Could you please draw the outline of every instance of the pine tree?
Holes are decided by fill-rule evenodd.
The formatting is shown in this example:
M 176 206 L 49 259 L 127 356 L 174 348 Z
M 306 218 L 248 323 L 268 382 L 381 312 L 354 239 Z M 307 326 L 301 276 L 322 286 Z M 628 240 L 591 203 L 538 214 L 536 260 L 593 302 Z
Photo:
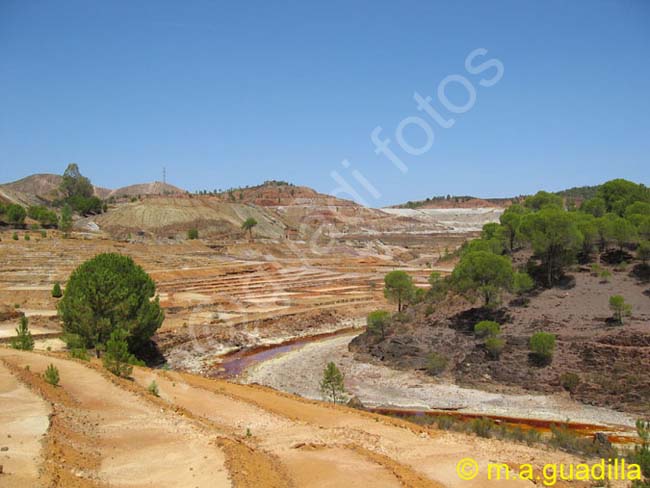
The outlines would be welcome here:
M 51 363 L 46 369 L 44 376 L 45 381 L 50 384 L 54 386 L 58 386 L 60 379 L 58 368 L 57 368 Z
M 133 368 L 132 365 L 136 360 L 135 356 L 130 353 L 127 340 L 128 335 L 127 331 L 118 326 L 111 334 L 109 339 L 106 344 L 106 350 L 103 359 L 104 367 L 117 376 L 122 377 L 130 377 Z
M 34 346 L 34 340 L 31 333 L 28 329 L 28 321 L 27 317 L 22 316 L 20 320 L 19 326 L 15 329 L 17 336 L 11 340 L 11 346 L 16 349 L 23 350 L 33 350 Z
M 62 296 L 62 292 L 60 284 L 57 282 L 56 282 L 53 287 L 52 292 L 52 297 L 57 298 L 63 297 Z
M 343 401 L 345 393 L 344 380 L 344 376 L 333 362 L 329 362 L 323 372 L 323 379 L 320 384 L 322 396 L 334 403 L 340 403 Z

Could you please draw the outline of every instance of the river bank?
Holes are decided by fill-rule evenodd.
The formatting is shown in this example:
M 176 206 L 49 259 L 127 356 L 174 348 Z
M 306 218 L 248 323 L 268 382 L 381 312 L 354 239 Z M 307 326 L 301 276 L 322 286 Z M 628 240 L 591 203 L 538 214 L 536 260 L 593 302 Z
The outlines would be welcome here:
M 240 381 L 246 383 L 257 383 L 312 399 L 321 399 L 319 384 L 323 369 L 329 360 L 335 362 L 344 374 L 346 390 L 358 398 L 366 407 L 417 410 L 452 410 L 458 413 L 477 414 L 563 422 L 567 421 L 594 425 L 622 427 L 626 430 L 633 429 L 636 419 L 630 415 L 605 408 L 589 406 L 571 400 L 568 396 L 554 395 L 493 393 L 442 382 L 423 373 L 415 371 L 399 371 L 381 365 L 357 362 L 346 347 L 356 334 L 350 334 L 311 343 L 251 366 L 241 375 Z

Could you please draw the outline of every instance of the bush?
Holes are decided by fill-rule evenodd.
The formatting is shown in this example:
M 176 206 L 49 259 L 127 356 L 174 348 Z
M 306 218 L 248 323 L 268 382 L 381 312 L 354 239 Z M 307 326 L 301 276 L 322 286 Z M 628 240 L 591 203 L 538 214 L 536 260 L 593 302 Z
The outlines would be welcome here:
M 60 284 L 57 281 L 54 285 L 51 293 L 53 298 L 61 298 L 63 294 L 61 288 Z
M 199 234 L 198 229 L 194 228 L 187 230 L 187 238 L 190 240 L 195 240 L 199 238 Z
M 18 235 L 15 231 L 12 236 L 12 239 L 16 241 L 20 240 L 19 239 Z
M 58 369 L 51 363 L 46 369 L 44 376 L 44 380 L 48 383 L 54 386 L 58 386 L 60 380 L 59 373 Z
M 24 236 L 24 240 L 26 241 L 30 241 L 31 239 L 30 235 L 29 234 L 25 234 Z
M 626 303 L 624 297 L 620 295 L 615 295 L 610 297 L 609 302 L 609 306 L 613 313 L 613 319 L 618 325 L 623 325 L 624 321 L 624 317 L 630 316 L 632 309 L 631 305 Z
M 130 351 L 135 352 L 147 345 L 151 337 L 160 326 L 164 318 L 157 296 L 153 301 L 155 293 L 155 284 L 140 266 L 136 265 L 130 257 L 114 254 L 100 254 L 79 266 L 71 275 L 58 306 L 59 315 L 62 320 L 64 333 L 78 335 L 83 341 L 83 347 L 92 348 L 106 343 L 113 331 L 120 327 L 124 329 L 126 333 Z
M 8 223 L 16 225 L 22 225 L 24 222 L 27 215 L 26 210 L 22 206 L 15 204 L 11 204 L 6 207 L 4 214 L 6 219 Z
M 497 337 L 488 337 L 485 341 L 485 345 L 486 349 L 492 358 L 493 356 L 494 360 L 499 358 L 505 346 L 505 340 Z
M 650 487 L 650 421 L 638 420 L 636 424 L 637 432 L 641 442 L 635 446 L 634 451 L 630 457 L 630 461 L 639 465 L 641 469 L 642 474 L 645 478 L 645 482 L 638 481 L 633 484 L 633 488 L 645 488 Z
M 159 389 L 157 384 L 155 380 L 152 380 L 152 381 L 147 388 L 147 391 L 153 395 L 157 397 L 159 397 Z
M 534 288 L 534 281 L 529 274 L 520 272 L 515 272 L 513 279 L 513 290 L 516 294 L 521 296 L 530 291 Z
M 72 358 L 81 360 L 85 361 L 89 361 L 90 359 L 89 355 L 86 349 L 84 348 L 74 348 L 69 351 L 69 356 Z
M 40 232 L 41 238 L 45 239 L 47 236 L 47 232 L 44 230 L 43 230 Z
M 495 425 L 493 420 L 483 417 L 473 419 L 470 424 L 470 430 L 480 437 L 486 438 L 490 438 Z
M 28 318 L 24 316 L 20 318 L 19 326 L 15 329 L 16 333 L 16 337 L 11 340 L 11 345 L 14 349 L 23 350 L 33 350 L 34 346 L 34 340 L 28 328 Z
M 610 281 L 612 275 L 610 271 L 605 269 L 606 270 L 601 271 L 600 276 L 601 280 L 606 283 Z
M 427 357 L 427 362 L 426 369 L 428 373 L 434 376 L 438 375 L 443 372 L 446 368 L 448 363 L 448 359 L 444 356 L 435 352 L 431 352 Z
M 564 389 L 571 393 L 575 392 L 575 391 L 580 383 L 580 378 L 577 374 L 570 372 L 564 372 L 560 377 L 560 383 Z
M 530 340 L 530 348 L 535 358 L 539 364 L 545 365 L 551 363 L 555 347 L 556 337 L 552 334 L 544 332 L 538 332 L 533 335 Z
M 475 334 L 480 337 L 494 337 L 500 333 L 500 326 L 497 322 L 485 320 L 480 322 L 475 325 L 474 330 Z

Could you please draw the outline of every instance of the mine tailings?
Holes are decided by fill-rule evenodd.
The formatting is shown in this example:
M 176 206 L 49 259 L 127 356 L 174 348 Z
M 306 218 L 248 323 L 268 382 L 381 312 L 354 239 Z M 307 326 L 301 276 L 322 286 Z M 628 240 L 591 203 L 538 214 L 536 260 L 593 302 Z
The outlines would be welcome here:
M 222 362 L 216 365 L 214 371 L 210 373 L 211 377 L 230 379 L 236 378 L 238 376 L 248 368 L 254 365 L 271 359 L 277 356 L 302 347 L 310 343 L 345 335 L 355 335 L 362 332 L 364 328 L 354 327 L 349 327 L 330 332 L 295 338 L 276 344 L 267 344 L 238 350 L 221 356 Z
M 579 436 L 592 438 L 597 433 L 604 433 L 612 444 L 633 444 L 639 442 L 633 430 L 626 427 L 611 427 L 582 423 L 512 417 L 486 414 L 465 413 L 446 410 L 425 410 L 379 407 L 367 407 L 367 411 L 383 415 L 406 419 L 410 417 L 451 417 L 462 422 L 469 422 L 474 419 L 487 418 L 499 425 L 505 425 L 512 428 L 520 428 L 524 430 L 535 430 L 542 434 L 550 434 L 552 426 L 563 427 Z M 629 432 L 631 436 L 619 435 L 624 432 Z

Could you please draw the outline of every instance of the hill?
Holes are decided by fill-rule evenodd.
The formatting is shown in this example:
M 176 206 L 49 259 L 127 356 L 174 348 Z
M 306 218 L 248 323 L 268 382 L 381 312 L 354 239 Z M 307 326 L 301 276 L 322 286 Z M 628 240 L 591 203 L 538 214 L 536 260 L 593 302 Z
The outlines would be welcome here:
M 49 205 L 61 196 L 59 190 L 62 180 L 62 176 L 55 174 L 34 174 L 13 182 L 0 184 L 0 199 L 8 203 L 17 203 L 24 206 L 39 205 Z M 93 185 L 95 195 L 101 199 L 127 197 L 146 195 L 158 195 L 181 194 L 187 193 L 178 187 L 160 182 L 153 182 L 127 186 L 113 190 Z
M 5 201 L 20 204 L 24 206 L 50 204 L 55 200 L 61 197 L 59 190 L 62 180 L 62 176 L 54 174 L 34 174 L 13 182 L 2 184 L 0 186 L 0 195 Z M 105 198 L 110 192 L 110 190 L 95 186 L 94 191 L 95 195 L 101 198 Z
M 170 184 L 157 181 L 155 182 L 131 185 L 119 188 L 115 190 L 110 190 L 109 192 L 104 198 L 116 197 L 115 198 L 136 196 L 145 195 L 170 195 L 185 194 L 186 191 Z

